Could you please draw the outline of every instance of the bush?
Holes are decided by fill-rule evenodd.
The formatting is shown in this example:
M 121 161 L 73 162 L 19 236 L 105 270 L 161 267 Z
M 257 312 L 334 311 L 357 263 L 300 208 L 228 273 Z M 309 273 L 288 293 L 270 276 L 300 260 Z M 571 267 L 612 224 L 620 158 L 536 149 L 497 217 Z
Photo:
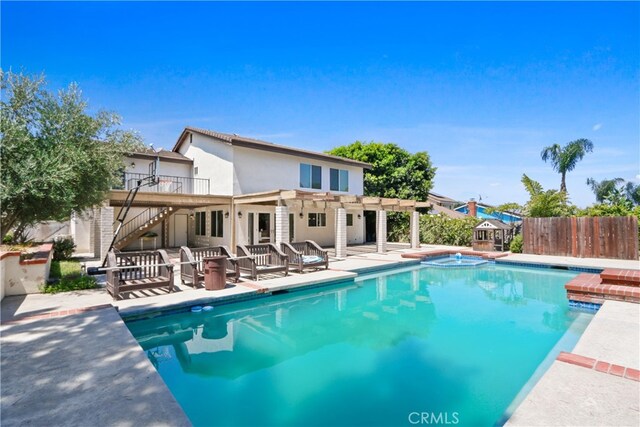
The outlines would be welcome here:
M 522 253 L 523 243 L 523 237 L 521 234 L 514 236 L 510 244 L 510 251 L 513 253 Z
M 7 233 L 2 239 L 2 243 L 5 244 L 10 244 L 14 241 L 13 240 L 14 237 L 12 233 Z
M 53 249 L 54 249 L 53 260 L 66 260 L 71 258 L 76 247 L 72 237 L 68 236 L 69 237 L 59 237 L 54 240 L 54 244 Z
M 68 278 L 63 278 L 59 281 L 55 283 L 45 285 L 43 292 L 46 293 L 56 293 L 73 291 L 78 290 L 90 289 L 97 288 L 97 283 L 96 279 L 92 276 L 80 276 L 82 277 Z
M 471 217 L 456 219 L 449 218 L 443 213 L 438 215 L 422 215 L 420 222 L 420 243 L 461 246 L 472 246 L 473 230 L 480 220 L 476 218 Z

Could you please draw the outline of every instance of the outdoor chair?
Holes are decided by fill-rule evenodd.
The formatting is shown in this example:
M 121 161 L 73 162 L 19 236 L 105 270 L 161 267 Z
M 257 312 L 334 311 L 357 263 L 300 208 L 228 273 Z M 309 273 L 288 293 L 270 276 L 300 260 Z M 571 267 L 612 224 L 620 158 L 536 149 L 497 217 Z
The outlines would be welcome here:
M 170 263 L 169 258 L 164 250 L 125 252 L 117 252 L 112 250 L 108 253 L 106 271 L 107 279 L 106 288 L 116 301 L 120 294 L 146 289 L 167 288 L 168 292 L 173 292 L 173 283 L 174 277 L 173 264 Z
M 282 272 L 287 276 L 289 267 L 288 256 L 271 243 L 266 244 L 248 245 L 237 245 L 237 254 L 239 258 L 240 271 L 249 275 L 252 280 L 259 280 L 260 275 Z
M 310 240 L 302 242 L 289 243 L 281 242 L 281 247 L 283 252 L 289 256 L 289 269 L 303 273 L 304 269 L 312 268 L 317 269 L 323 267 L 328 270 L 328 251 L 321 248 L 318 244 Z

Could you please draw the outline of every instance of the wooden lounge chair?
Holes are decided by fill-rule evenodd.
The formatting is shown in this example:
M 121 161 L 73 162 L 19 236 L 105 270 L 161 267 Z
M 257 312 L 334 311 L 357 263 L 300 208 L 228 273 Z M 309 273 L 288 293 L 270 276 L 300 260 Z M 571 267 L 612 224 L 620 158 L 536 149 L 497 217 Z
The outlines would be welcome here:
M 327 270 L 329 261 L 328 256 L 328 252 L 320 247 L 318 244 L 310 240 L 302 242 L 289 243 L 281 242 L 282 251 L 289 256 L 289 267 L 291 270 L 295 270 L 301 273 L 307 268 L 313 268 L 317 269 L 323 267 Z
M 204 281 L 204 268 L 203 261 L 205 257 L 222 256 L 227 257 L 226 264 L 226 274 L 227 278 L 232 278 L 237 283 L 240 276 L 240 267 L 237 260 L 226 246 L 221 246 L 194 248 L 189 248 L 183 245 L 180 249 L 181 275 L 181 280 L 183 284 L 189 283 L 195 288 Z
M 108 292 L 112 294 L 114 300 L 117 300 L 120 294 L 144 289 L 167 288 L 169 292 L 173 292 L 173 283 L 174 277 L 173 266 L 164 250 L 125 252 L 116 252 L 112 250 L 108 253 L 107 260 L 107 280 L 106 287 Z
M 247 245 L 237 245 L 237 254 L 240 259 L 239 262 L 241 272 L 248 274 L 252 280 L 259 280 L 260 275 L 283 272 L 286 277 L 288 274 L 288 256 L 285 254 L 272 243 L 267 244 Z

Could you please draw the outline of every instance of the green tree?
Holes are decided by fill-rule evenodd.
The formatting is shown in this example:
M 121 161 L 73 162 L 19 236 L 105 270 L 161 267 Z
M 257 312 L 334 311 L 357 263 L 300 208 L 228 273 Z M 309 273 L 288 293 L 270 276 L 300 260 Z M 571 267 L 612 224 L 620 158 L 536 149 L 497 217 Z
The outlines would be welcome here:
M 602 203 L 609 194 L 617 188 L 620 184 L 624 183 L 624 179 L 620 178 L 606 179 L 601 181 L 597 181 L 592 178 L 588 178 L 586 182 L 591 188 L 596 198 L 596 202 Z
M 140 146 L 140 139 L 136 134 L 117 129 L 121 119 L 114 113 L 101 111 L 92 116 L 87 113 L 87 106 L 78 87 L 74 84 L 54 95 L 46 90 L 44 76 L 30 76 L 0 70 L 2 101 L 0 105 L 0 157 L 3 163 L 0 172 L 0 199 L 1 205 L 0 230 L 3 238 L 12 228 L 20 228 L 46 220 L 62 220 L 68 218 L 72 211 L 81 211 L 101 203 L 109 190 L 119 179 L 118 172 L 123 165 L 123 155 Z
M 524 206 L 523 212 L 526 216 L 533 217 L 556 217 L 569 216 L 574 212 L 575 208 L 568 203 L 567 193 L 563 191 L 559 191 L 551 189 L 545 191 L 540 183 L 530 178 L 524 173 L 521 180 L 530 196 L 530 200 Z
M 355 160 L 369 163 L 373 166 L 371 170 L 365 170 L 364 177 L 364 195 L 391 198 L 411 199 L 421 201 L 426 201 L 437 169 L 431 163 L 430 158 L 427 152 L 419 152 L 412 154 L 397 145 L 392 143 L 366 142 L 357 141 L 351 144 L 334 148 L 327 153 Z M 388 238 L 393 241 L 408 241 L 408 213 L 392 212 L 387 217 Z
M 625 190 L 627 198 L 633 202 L 636 206 L 640 205 L 640 184 L 635 184 L 631 182 L 627 182 L 626 187 L 625 185 Z
M 430 158 L 427 152 L 419 152 L 412 154 L 395 144 L 374 142 L 365 143 L 358 141 L 351 144 L 334 148 L 327 152 L 330 154 L 372 164 L 372 169 L 364 172 L 364 195 L 393 198 L 412 199 L 426 202 L 434 178 L 436 169 L 431 163 Z
M 542 160 L 546 162 L 550 161 L 554 170 L 561 174 L 561 182 L 560 191 L 567 193 L 566 182 L 566 174 L 574 169 L 579 161 L 583 159 L 586 153 L 593 151 L 593 143 L 587 139 L 580 139 L 570 142 L 562 148 L 558 143 L 544 148 L 541 153 Z

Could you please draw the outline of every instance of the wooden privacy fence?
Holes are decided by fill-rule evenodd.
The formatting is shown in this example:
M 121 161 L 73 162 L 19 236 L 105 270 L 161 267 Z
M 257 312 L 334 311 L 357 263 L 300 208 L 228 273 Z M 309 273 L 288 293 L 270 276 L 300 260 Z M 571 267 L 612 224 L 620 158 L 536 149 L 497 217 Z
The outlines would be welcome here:
M 625 217 L 561 217 L 539 218 L 524 218 L 522 231 L 523 237 L 523 253 L 529 254 L 570 256 L 585 258 L 606 258 L 638 260 L 638 218 L 631 216 Z

